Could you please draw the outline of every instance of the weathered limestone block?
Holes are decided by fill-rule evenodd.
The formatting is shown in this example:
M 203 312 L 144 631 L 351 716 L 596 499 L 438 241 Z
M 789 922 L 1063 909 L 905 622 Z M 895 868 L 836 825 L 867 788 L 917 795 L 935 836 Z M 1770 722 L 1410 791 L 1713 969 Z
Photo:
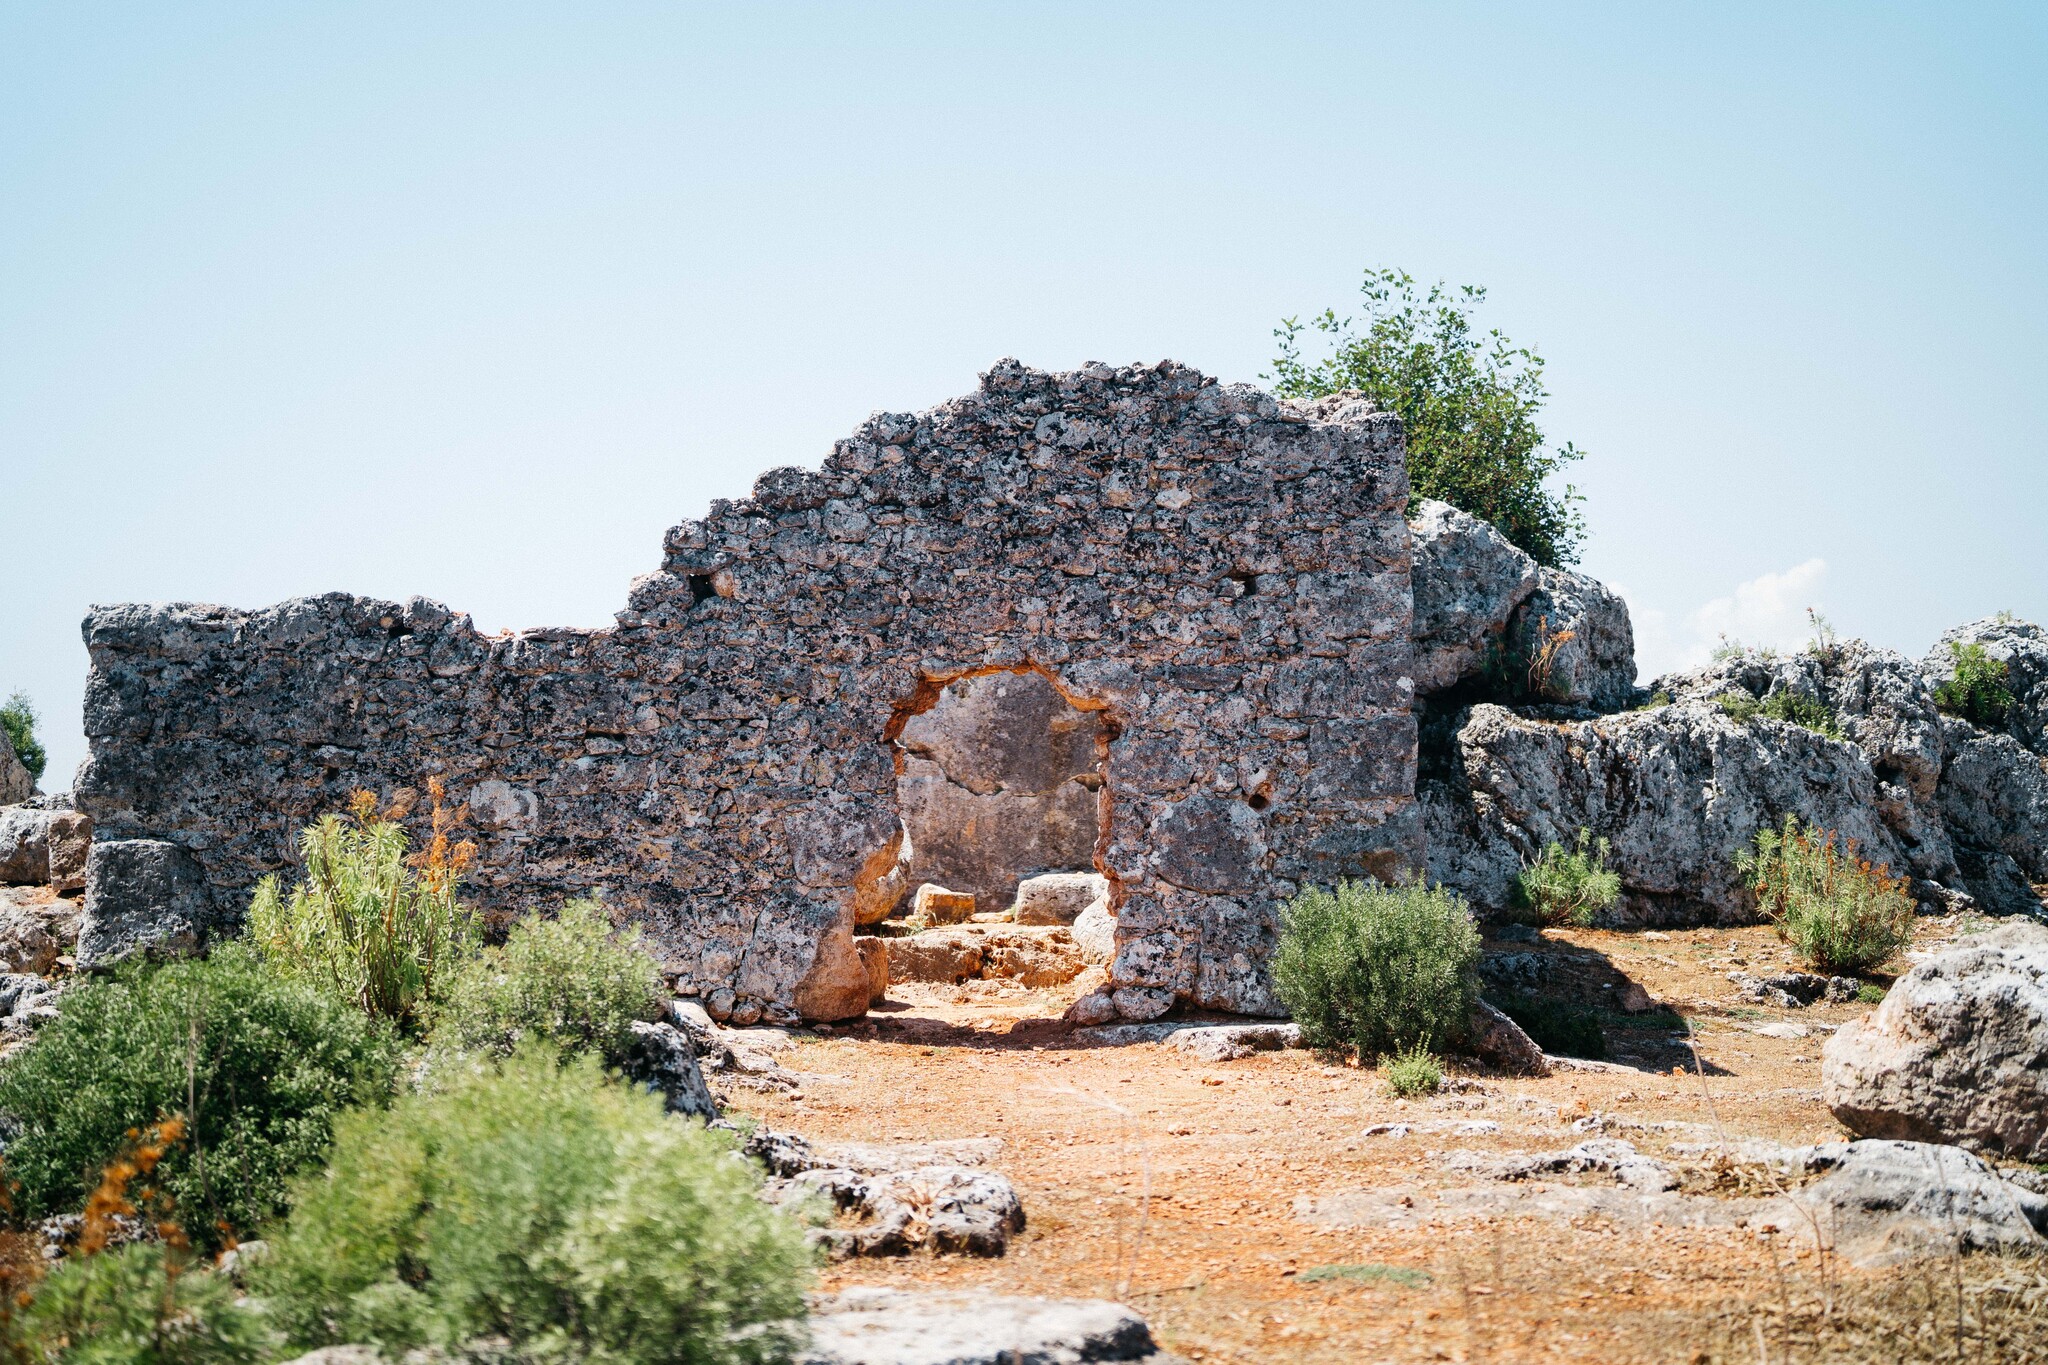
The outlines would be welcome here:
M 89 741 L 76 799 L 106 841 L 167 840 L 187 850 L 215 904 L 238 911 L 258 877 L 289 866 L 294 831 L 362 787 L 386 796 L 438 774 L 469 811 L 480 854 L 469 892 L 483 908 L 517 908 L 591 893 L 645 928 L 679 985 L 717 1017 L 744 1021 L 866 1008 L 866 976 L 851 929 L 899 903 L 912 878 L 897 760 L 925 762 L 902 739 L 955 682 L 1040 677 L 1082 720 L 1066 739 L 1098 760 L 1055 788 L 1094 837 L 1086 852 L 1019 871 L 1099 867 L 1124 889 L 1118 931 L 1147 946 L 1118 954 L 1117 999 L 1156 1013 L 1177 1001 L 1271 1013 L 1265 970 L 1273 908 L 1305 879 L 1415 871 L 1423 854 L 1414 798 L 1407 483 L 1398 421 L 1351 397 L 1294 404 L 1169 363 L 1046 374 L 1004 360 L 970 394 L 919 414 L 876 414 L 814 469 L 771 469 L 753 491 L 667 533 L 660 569 L 633 582 L 615 626 L 482 635 L 442 604 L 329 595 L 248 612 L 195 604 L 97 607 L 87 618 Z M 1181 847 L 1159 860 L 1154 831 L 1172 829 Z
M 964 923 L 972 918 L 976 911 L 977 899 L 974 894 L 956 891 L 930 883 L 919 885 L 912 900 L 912 916 L 920 923 L 930 925 L 948 925 Z
M 888 964 L 891 982 L 928 982 L 955 984 L 981 976 L 983 943 L 981 936 L 964 928 L 926 931 L 890 941 Z
M 1512 544 L 1491 524 L 1437 500 L 1421 500 L 1412 521 L 1415 667 L 1415 688 L 1421 695 L 1443 690 L 1498 663 L 1501 638 L 1518 607 L 1538 588 L 1539 570 L 1535 561 Z
M 0 883 L 23 885 L 43 885 L 49 882 L 49 828 L 58 813 L 11 805 L 0 808 Z
M 1968 940 L 1913 967 L 1893 986 L 1875 1012 L 1840 1029 L 1822 1049 L 1823 1098 L 1839 1120 L 1861 1136 L 1956 1144 L 2023 1162 L 2048 1162 L 2048 927 L 2016 922 Z
M 1520 681 L 1538 699 L 1608 711 L 1627 707 L 1634 697 L 1636 672 L 1631 618 L 1624 600 L 1590 577 L 1545 567 L 1539 571 L 1538 587 L 1519 606 L 1505 635 L 1508 658 L 1525 673 Z
M 85 897 L 76 957 L 81 970 L 108 966 L 138 952 L 177 954 L 195 949 L 220 924 L 214 900 L 199 863 L 182 847 L 162 840 L 122 840 L 94 843 L 88 862 Z
M 890 957 L 887 940 L 878 937 L 864 936 L 855 940 L 862 965 L 868 976 L 870 1006 L 882 1003 L 886 998 L 887 988 L 890 982 Z
M 1013 922 L 1029 925 L 1073 925 L 1084 912 L 1097 905 L 1108 906 L 1110 891 L 1107 879 L 1099 874 L 1084 872 L 1062 872 L 1027 878 L 1019 883 L 1011 914 Z

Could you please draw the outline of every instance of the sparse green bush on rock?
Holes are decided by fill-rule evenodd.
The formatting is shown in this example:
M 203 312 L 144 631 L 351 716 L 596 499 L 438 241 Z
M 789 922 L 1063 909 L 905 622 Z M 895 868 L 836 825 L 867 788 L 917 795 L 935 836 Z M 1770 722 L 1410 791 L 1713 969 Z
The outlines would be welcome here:
M 1790 690 L 1781 690 L 1759 700 L 1746 693 L 1724 693 L 1716 699 L 1719 708 L 1739 725 L 1759 718 L 1795 724 L 1831 739 L 1846 738 L 1834 713 L 1821 701 Z
M 246 1236 L 282 1210 L 288 1181 L 324 1152 L 334 1115 L 353 1105 L 380 1103 L 391 1089 L 397 1051 L 388 1030 L 320 991 L 270 973 L 245 944 L 221 946 L 208 960 L 132 966 L 64 994 L 57 1017 L 0 1070 L 0 1112 L 20 1125 L 4 1154 L 16 1217 L 27 1220 L 78 1209 L 103 1168 L 137 1130 L 173 1114 L 187 1117 L 188 1134 L 154 1175 L 198 1245 L 215 1249 L 229 1236 Z
M 418 1028 L 446 973 L 471 953 L 477 935 L 473 916 L 455 899 L 460 875 L 474 857 L 474 846 L 449 839 L 452 817 L 443 805 L 439 778 L 429 781 L 432 833 L 428 848 L 409 859 L 401 819 L 412 805 L 408 795 L 381 812 L 372 792 L 356 792 L 346 817 L 330 814 L 300 832 L 304 876 L 284 895 L 274 875 L 258 884 L 249 915 L 248 934 L 277 971 L 310 983 L 408 1031 Z
M 1787 816 L 1781 831 L 1767 827 L 1756 832 L 1753 849 L 1740 855 L 1737 866 L 1751 882 L 1761 908 L 1787 940 L 1816 968 L 1854 976 L 1884 962 L 1911 939 L 1915 903 L 1904 878 L 1893 878 L 1887 867 L 1858 858 L 1854 841 L 1839 849 L 1834 831 L 1802 829 L 1796 817 Z
M 503 1062 L 460 1069 L 429 1093 L 406 1096 L 388 1112 L 353 1112 L 339 1121 L 329 1169 L 300 1183 L 296 1210 L 251 1278 L 283 1330 L 300 1346 L 369 1341 L 393 1356 L 416 1347 L 450 1348 L 483 1335 L 503 1336 L 526 1358 L 636 1364 L 739 1365 L 788 1359 L 793 1349 L 790 1327 L 801 1317 L 810 1256 L 799 1224 L 756 1199 L 759 1171 L 735 1156 L 728 1136 L 663 1114 L 661 1100 L 606 1080 L 592 1056 L 561 1062 L 549 1049 L 528 1046 Z
M 1310 886 L 1282 909 L 1279 942 L 1271 965 L 1275 987 L 1311 1047 L 1351 1051 L 1364 1061 L 1408 1048 L 1445 1046 L 1463 1037 L 1478 990 L 1476 972 L 1481 940 L 1464 900 L 1444 888 L 1419 885 L 1387 886 L 1371 881 L 1345 881 L 1330 892 Z
M 632 1038 L 630 1024 L 659 1017 L 665 994 L 660 966 L 641 945 L 638 926 L 616 933 L 599 902 L 588 899 L 568 902 L 556 917 L 529 916 L 513 926 L 503 947 L 490 948 L 458 970 L 449 982 L 445 1003 L 436 1012 L 432 1038 L 434 1046 L 509 1055 L 523 1039 L 550 1042 L 566 1052 L 592 1052 L 616 1065 Z
M 1536 862 L 1523 869 L 1516 879 L 1517 900 L 1535 923 L 1590 925 L 1596 912 L 1612 905 L 1619 897 L 1621 883 L 1618 874 L 1607 866 L 1611 846 L 1605 838 L 1594 839 L 1587 830 L 1581 828 L 1571 849 L 1556 841 L 1546 845 Z
M 1356 389 L 1401 419 L 1405 429 L 1412 496 L 1438 499 L 1493 523 L 1507 539 L 1541 563 L 1559 568 L 1574 562 L 1584 531 L 1577 490 L 1568 485 L 1556 493 L 1546 486 L 1551 475 L 1582 456 L 1570 443 L 1549 451 L 1535 417 L 1548 396 L 1542 380 L 1543 362 L 1534 350 L 1515 346 L 1496 329 L 1477 336 L 1471 314 L 1486 299 L 1483 287 L 1434 285 L 1419 298 L 1414 280 L 1401 271 L 1369 270 L 1364 279 L 1364 331 L 1329 309 L 1306 324 L 1288 318 L 1276 332 L 1281 348 L 1272 370 L 1278 395 L 1300 399 Z M 1301 357 L 1302 332 L 1322 332 L 1333 353 L 1312 364 Z
M 1990 656 L 1983 644 L 1952 642 L 1949 646 L 1954 672 L 1950 679 L 1937 687 L 1934 698 L 1938 708 L 1982 728 L 1992 728 L 2003 724 L 2014 699 L 2007 685 L 2008 669 L 2005 662 Z

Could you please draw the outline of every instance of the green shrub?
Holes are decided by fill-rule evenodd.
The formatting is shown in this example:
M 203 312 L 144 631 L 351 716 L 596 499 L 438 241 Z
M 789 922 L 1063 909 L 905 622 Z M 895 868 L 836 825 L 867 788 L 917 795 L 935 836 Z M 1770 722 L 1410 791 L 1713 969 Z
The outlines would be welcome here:
M 153 1240 L 66 1259 L 53 1268 L 10 1324 L 23 1358 L 46 1365 L 250 1365 L 269 1357 L 274 1338 L 259 1308 L 241 1299 L 234 1286 L 221 1276 L 193 1265 L 189 1253 Z
M 449 841 L 450 816 L 443 806 L 439 778 L 430 780 L 432 838 L 427 850 L 409 860 L 406 835 L 398 821 L 411 806 L 408 797 L 381 814 L 374 794 L 356 792 L 347 818 L 330 814 L 300 833 L 304 877 L 283 896 L 274 875 L 260 882 L 250 908 L 248 933 L 275 969 L 331 992 L 369 1014 L 410 1030 L 418 1027 L 443 975 L 470 953 L 476 934 L 474 918 L 455 898 L 460 875 L 474 857 L 473 845 Z
M 1547 398 L 1541 358 L 1532 349 L 1514 346 L 1495 329 L 1477 336 L 1470 314 L 1485 300 L 1484 288 L 1433 286 L 1419 299 L 1413 279 L 1401 271 L 1368 270 L 1363 285 L 1365 330 L 1328 310 L 1305 325 L 1288 318 L 1276 332 L 1281 349 L 1273 364 L 1276 394 L 1305 399 L 1355 389 L 1400 418 L 1405 431 L 1412 496 L 1441 500 L 1494 524 L 1506 538 L 1546 566 L 1571 564 L 1585 532 L 1576 489 L 1550 490 L 1549 478 L 1582 455 L 1571 444 L 1548 450 L 1535 418 Z M 1332 353 L 1315 363 L 1304 362 L 1299 345 L 1303 331 L 1321 332 Z
M 390 1092 L 397 1053 L 388 1031 L 317 990 L 270 974 L 245 944 L 222 945 L 209 960 L 129 967 L 64 994 L 58 1013 L 27 1048 L 0 1068 L 0 1111 L 20 1124 L 4 1155 L 17 1217 L 27 1220 L 78 1209 L 99 1173 L 136 1131 L 172 1114 L 187 1116 L 187 1136 L 157 1171 L 157 1184 L 175 1198 L 178 1214 L 200 1246 L 217 1248 L 229 1234 L 246 1235 L 282 1209 L 289 1179 L 324 1151 L 333 1115 L 352 1105 L 377 1102 Z
M 34 733 L 39 717 L 27 693 L 15 691 L 0 708 L 0 726 L 18 759 L 33 778 L 39 781 L 47 766 L 47 752 Z
M 1826 830 L 1804 831 L 1795 817 L 1787 816 L 1782 831 L 1767 827 L 1756 832 L 1753 849 L 1738 856 L 1738 867 L 1750 881 L 1761 908 L 1787 940 L 1818 969 L 1848 975 L 1856 975 L 1884 962 L 1911 939 L 1915 904 L 1904 879 L 1890 877 L 1889 869 L 1858 858 L 1854 841 L 1838 851 L 1836 833 Z
M 1725 693 L 1716 699 L 1721 710 L 1738 724 L 1745 724 L 1753 719 L 1760 718 L 1795 724 L 1832 739 L 1841 740 L 1846 737 L 1835 715 L 1823 702 L 1789 690 L 1781 690 L 1759 701 L 1746 693 Z
M 1346 881 L 1330 892 L 1310 886 L 1282 909 L 1279 942 L 1271 965 L 1275 988 L 1313 1048 L 1353 1051 L 1362 1061 L 1415 1046 L 1442 1046 L 1462 1039 L 1477 992 L 1476 968 L 1481 941 L 1464 900 L 1443 888 Z
M 1873 983 L 1866 982 L 1859 985 L 1856 998 L 1860 1003 L 1876 1004 L 1881 1003 L 1888 993 L 1887 988 Z
M 1383 1059 L 1380 1068 L 1381 1075 L 1391 1093 L 1399 1097 L 1407 1098 L 1436 1093 L 1443 1086 L 1444 1074 L 1436 1057 L 1424 1046 L 1419 1044 Z
M 282 1328 L 300 1346 L 369 1341 L 393 1356 L 416 1347 L 450 1348 L 481 1335 L 503 1335 L 521 1353 L 542 1359 L 718 1365 L 787 1359 L 791 1326 L 802 1316 L 809 1255 L 798 1223 L 757 1200 L 757 1169 L 736 1157 L 729 1136 L 663 1115 L 661 1100 L 606 1080 L 592 1056 L 562 1062 L 550 1049 L 529 1046 L 499 1064 L 476 1060 L 434 1091 L 404 1097 L 388 1112 L 356 1112 L 341 1118 L 328 1170 L 300 1183 L 296 1208 L 251 1279 Z
M 1992 728 L 2003 724 L 2014 699 L 2006 685 L 2008 671 L 2006 662 L 1990 656 L 1982 644 L 1950 642 L 1949 647 L 1954 670 L 1952 677 L 1937 687 L 1933 699 L 1940 710 L 1959 717 L 1981 728 Z
M 432 1035 L 435 1046 L 509 1055 L 524 1038 L 551 1042 L 566 1052 L 593 1052 L 616 1065 L 632 1038 L 631 1023 L 659 1018 L 666 993 L 660 966 L 641 945 L 638 926 L 616 934 L 599 901 L 570 901 L 554 919 L 531 915 L 513 926 L 503 947 L 489 949 L 460 969 L 450 981 L 445 1002 L 436 1012 Z
M 1495 1002 L 1500 1009 L 1517 1023 L 1546 1053 L 1600 1060 L 1608 1054 L 1601 1013 L 1598 1009 L 1534 997 L 1508 996 Z
M 1596 913 L 1612 905 L 1620 897 L 1620 877 L 1607 866 L 1611 847 L 1605 838 L 1594 839 L 1586 829 L 1579 829 L 1573 850 L 1556 841 L 1547 845 L 1535 863 L 1523 869 L 1516 879 L 1517 902 L 1538 924 L 1570 923 L 1581 926 L 1590 925 Z

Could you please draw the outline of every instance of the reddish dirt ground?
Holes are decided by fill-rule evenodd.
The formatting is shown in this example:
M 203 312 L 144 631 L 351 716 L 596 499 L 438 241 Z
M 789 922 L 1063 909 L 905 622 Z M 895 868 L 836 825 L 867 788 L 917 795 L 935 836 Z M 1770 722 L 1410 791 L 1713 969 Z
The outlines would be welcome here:
M 916 1258 L 848 1261 L 825 1269 L 822 1284 L 976 1285 L 1004 1292 L 1122 1299 L 1147 1315 L 1164 1346 L 1196 1361 L 1757 1361 L 1753 1340 L 1781 1308 L 1820 1285 L 1815 1255 L 1750 1229 L 1618 1225 L 1595 1218 L 1508 1217 L 1397 1228 L 1324 1228 L 1296 1214 L 1296 1199 L 1360 1188 L 1420 1193 L 1473 1180 L 1443 1169 L 1446 1154 L 1554 1150 L 1584 1139 L 1571 1120 L 1605 1112 L 1644 1152 L 1665 1157 L 1687 1135 L 1626 1127 L 1674 1120 L 1794 1144 L 1846 1136 L 1818 1099 L 1821 1032 L 1789 1039 L 1752 1031 L 1770 1022 L 1837 1025 L 1871 1008 L 1865 1003 L 1780 1011 L 1742 1004 L 1726 973 L 1784 970 L 1796 964 L 1767 928 L 1632 933 L 1549 931 L 1543 951 L 1592 951 L 1692 1023 L 1709 1074 L 1670 1069 L 1686 1052 L 1670 1024 L 1620 1037 L 1619 1068 L 1522 1079 L 1469 1074 L 1477 1086 L 1418 1101 L 1392 1098 L 1377 1075 L 1291 1050 L 1211 1065 L 1158 1043 L 1087 1045 L 1055 1022 L 1072 991 L 1013 992 L 900 985 L 867 1021 L 802 1041 L 778 1060 L 805 1078 L 795 1093 L 733 1091 L 733 1109 L 815 1138 L 894 1142 L 995 1135 L 1004 1145 L 994 1164 L 1017 1184 L 1030 1224 L 1003 1259 Z M 1955 936 L 1954 922 L 1923 921 L 1919 948 Z M 1457 1136 L 1457 1123 L 1497 1122 L 1499 1132 Z M 1312 1273 L 1328 1266 L 1381 1267 L 1340 1278 Z M 1410 1125 L 1407 1137 L 1363 1134 L 1387 1122 Z

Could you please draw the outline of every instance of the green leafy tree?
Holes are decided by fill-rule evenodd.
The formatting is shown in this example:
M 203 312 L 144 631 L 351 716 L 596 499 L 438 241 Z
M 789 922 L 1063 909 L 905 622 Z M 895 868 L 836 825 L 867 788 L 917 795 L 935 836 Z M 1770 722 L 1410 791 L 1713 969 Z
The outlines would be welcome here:
M 1516 346 L 1498 330 L 1476 332 L 1472 315 L 1487 296 L 1484 287 L 1432 285 L 1424 295 L 1407 273 L 1382 268 L 1365 274 L 1363 318 L 1355 320 L 1328 310 L 1306 323 L 1290 317 L 1275 332 L 1281 347 L 1270 376 L 1282 397 L 1311 398 L 1354 389 L 1400 417 L 1405 427 L 1412 496 L 1438 499 L 1493 523 L 1508 539 L 1542 564 L 1559 567 L 1574 563 L 1584 532 L 1579 493 L 1570 484 L 1555 492 L 1547 485 L 1551 476 L 1582 455 L 1572 444 L 1549 450 L 1535 417 L 1548 396 L 1542 380 L 1543 361 L 1533 349 Z M 1330 353 L 1311 363 L 1301 352 L 1305 332 L 1322 333 Z
M 15 691 L 0 708 L 0 727 L 21 763 L 34 779 L 40 781 L 47 764 L 47 752 L 35 735 L 35 728 L 40 718 L 26 692 Z

